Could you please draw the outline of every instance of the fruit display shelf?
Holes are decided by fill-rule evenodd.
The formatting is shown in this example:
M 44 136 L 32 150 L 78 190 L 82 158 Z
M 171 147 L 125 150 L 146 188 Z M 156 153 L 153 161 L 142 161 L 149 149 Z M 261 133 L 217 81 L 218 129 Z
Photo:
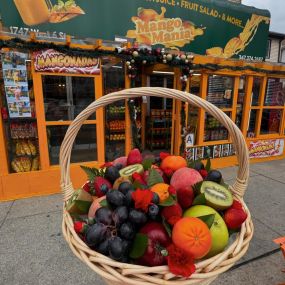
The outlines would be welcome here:
M 60 156 L 61 175 L 61 186 L 64 196 L 64 206 L 62 230 L 66 240 L 75 255 L 104 279 L 107 284 L 127 284 L 144 285 L 157 284 L 172 285 L 209 284 L 238 261 L 246 252 L 253 234 L 253 226 L 250 213 L 243 199 L 248 179 L 248 152 L 243 136 L 228 116 L 216 107 L 198 97 L 181 91 L 163 88 L 149 88 L 134 88 L 107 95 L 88 106 L 73 122 L 67 132 L 62 144 Z M 69 170 L 72 145 L 77 132 L 87 117 L 99 108 L 118 100 L 142 96 L 163 96 L 183 101 L 204 109 L 217 119 L 228 129 L 237 151 L 239 164 L 236 182 L 232 186 L 226 185 L 223 181 L 221 172 L 212 168 L 209 160 L 205 164 L 200 161 L 187 162 L 183 157 L 162 153 L 158 156 L 149 156 L 144 158 L 138 149 L 132 150 L 127 157 L 120 157 L 103 165 L 99 169 L 81 166 L 88 176 L 88 180 L 78 191 L 73 189 Z M 229 231 L 235 231 L 235 238 L 229 243 Z

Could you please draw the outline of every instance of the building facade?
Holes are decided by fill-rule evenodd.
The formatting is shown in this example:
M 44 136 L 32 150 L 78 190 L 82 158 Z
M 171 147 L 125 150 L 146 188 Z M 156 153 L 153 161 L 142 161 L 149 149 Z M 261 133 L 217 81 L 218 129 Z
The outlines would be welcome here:
M 281 63 L 285 64 L 285 34 L 278 33 L 274 32 L 270 32 L 269 35 L 267 48 L 266 61 L 270 62 Z

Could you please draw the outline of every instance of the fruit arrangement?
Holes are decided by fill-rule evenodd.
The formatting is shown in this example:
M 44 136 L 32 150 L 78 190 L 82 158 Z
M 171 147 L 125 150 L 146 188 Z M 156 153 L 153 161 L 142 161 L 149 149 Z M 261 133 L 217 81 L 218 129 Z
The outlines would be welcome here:
M 13 159 L 11 163 L 11 166 L 13 170 L 17 173 L 22 172 L 26 172 L 39 170 L 39 158 L 38 156 L 33 158 L 27 157 L 18 157 Z
M 16 144 L 15 148 L 15 152 L 17 156 L 26 155 L 33 155 L 33 156 L 37 154 L 37 149 L 35 145 L 32 141 L 28 140 L 25 140 L 21 141 L 17 141 Z
M 235 200 L 229 188 L 223 181 L 221 172 L 211 168 L 210 160 L 205 164 L 201 161 L 194 161 L 189 164 L 183 157 L 162 153 L 157 157 L 150 155 L 144 158 L 138 149 L 132 149 L 127 157 L 120 157 L 111 162 L 106 163 L 98 169 L 81 166 L 88 176 L 88 180 L 82 187 L 75 192 L 66 205 L 66 209 L 70 214 L 74 223 L 74 230 L 87 245 L 92 249 L 119 262 L 130 263 L 148 266 L 168 265 L 170 272 L 179 276 L 188 277 L 195 272 L 195 260 L 211 257 L 222 252 L 229 243 L 229 234 L 238 231 L 247 218 L 247 214 L 239 201 Z
M 14 139 L 31 138 L 37 138 L 37 127 L 36 123 L 11 123 L 10 126 L 11 133 L 11 137 Z
M 112 130 L 124 130 L 125 128 L 125 121 L 121 120 L 123 121 L 118 120 L 116 121 L 110 121 L 108 125 L 109 129 Z

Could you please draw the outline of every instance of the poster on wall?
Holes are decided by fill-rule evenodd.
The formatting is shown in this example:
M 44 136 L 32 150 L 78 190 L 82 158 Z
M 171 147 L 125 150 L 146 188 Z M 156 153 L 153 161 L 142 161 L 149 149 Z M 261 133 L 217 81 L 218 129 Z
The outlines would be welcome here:
M 2 53 L 2 64 L 4 84 L 5 91 L 8 109 L 10 118 L 31 117 L 31 112 L 30 99 L 28 90 L 27 71 L 26 66 L 27 54 L 18 52 L 11 51 Z
M 280 156 L 283 154 L 284 150 L 284 139 L 272 139 L 270 140 L 251 141 L 249 147 L 249 154 L 250 158 L 262 158 L 274 156 Z
M 35 71 L 47 72 L 62 73 L 74 73 L 95 75 L 100 73 L 100 62 L 98 58 L 94 58 L 78 56 L 70 56 L 56 51 L 52 49 L 51 49 L 41 51 L 33 53 Z
M 219 158 L 232 156 L 236 155 L 236 153 L 235 148 L 233 144 L 224 144 L 220 145 L 191 147 L 186 147 L 185 152 L 185 154 L 186 160 L 191 161 L 210 158 L 210 159 L 215 158 Z
M 229 1 L 209 0 L 125 0 L 106 0 L 102 1 L 86 0 L 31 0 L 27 1 L 19 0 L 1 0 L 0 12 L 4 23 L 13 35 L 27 36 L 31 31 L 35 32 L 37 37 L 53 39 L 65 39 L 66 35 L 74 36 L 81 40 L 85 38 L 94 38 L 112 41 L 117 37 L 128 38 L 143 46 L 158 46 L 200 54 L 228 58 L 234 57 L 242 59 L 263 61 L 265 59 L 270 19 L 269 11 L 243 5 L 234 4 Z

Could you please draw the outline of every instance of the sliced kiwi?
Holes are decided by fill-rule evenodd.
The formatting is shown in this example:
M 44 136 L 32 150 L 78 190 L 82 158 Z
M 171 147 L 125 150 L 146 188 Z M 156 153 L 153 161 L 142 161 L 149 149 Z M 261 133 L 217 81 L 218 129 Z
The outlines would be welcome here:
M 140 174 L 142 174 L 144 171 L 143 165 L 139 164 L 133 164 L 135 165 L 131 165 L 124 168 L 119 171 L 121 177 L 124 177 L 130 179 L 132 178 L 132 174 L 136 172 Z
M 201 186 L 200 192 L 205 194 L 205 197 L 207 205 L 217 210 L 223 210 L 230 207 L 231 206 L 233 202 L 233 198 L 232 193 L 228 189 L 221 185 L 215 182 L 209 181 L 204 181 Z

